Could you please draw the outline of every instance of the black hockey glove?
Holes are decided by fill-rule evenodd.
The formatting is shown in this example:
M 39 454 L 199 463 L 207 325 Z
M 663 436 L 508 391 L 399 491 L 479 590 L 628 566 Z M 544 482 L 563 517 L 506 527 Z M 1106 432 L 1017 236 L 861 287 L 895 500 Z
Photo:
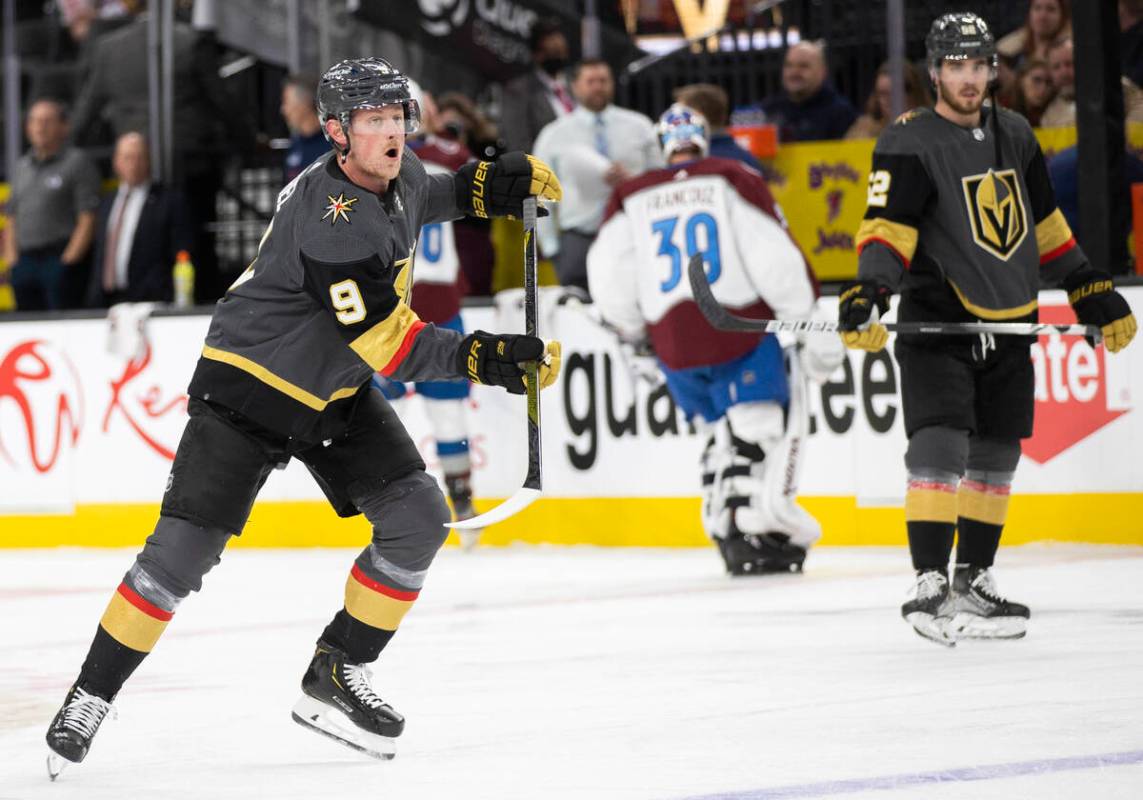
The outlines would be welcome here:
M 843 343 L 849 348 L 871 351 L 878 351 L 883 349 L 888 339 L 888 330 L 876 321 L 889 310 L 890 289 L 872 281 L 857 281 L 845 284 L 839 297 L 838 319 Z M 877 316 L 872 316 L 876 308 Z
M 533 156 L 520 152 L 509 152 L 494 161 L 475 161 L 464 165 L 455 174 L 454 181 L 458 206 L 469 215 L 482 218 L 497 216 L 521 217 L 523 200 L 530 196 L 558 202 L 562 197 L 562 188 L 557 177 L 548 165 Z M 548 212 L 541 204 L 537 210 L 538 216 L 546 216 Z
M 525 335 L 493 334 L 477 330 L 463 339 L 457 353 L 457 367 L 472 382 L 505 387 L 511 394 L 522 394 L 526 392 L 525 373 L 520 364 L 532 361 L 539 361 L 539 381 L 541 389 L 548 387 L 557 379 L 561 364 L 561 347 L 558 341 L 545 342 L 539 338 Z
M 1134 337 L 1137 329 L 1136 320 L 1125 298 L 1115 290 L 1110 274 L 1097 270 L 1086 265 L 1069 274 L 1062 282 L 1080 324 L 1100 326 L 1106 350 L 1114 353 L 1126 347 Z

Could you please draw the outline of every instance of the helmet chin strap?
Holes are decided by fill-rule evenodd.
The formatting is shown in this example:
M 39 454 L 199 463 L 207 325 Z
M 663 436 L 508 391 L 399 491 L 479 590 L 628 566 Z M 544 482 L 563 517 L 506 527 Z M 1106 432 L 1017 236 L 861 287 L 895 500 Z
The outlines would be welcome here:
M 351 148 L 351 144 L 349 131 L 350 115 L 348 112 L 342 112 L 338 114 L 337 119 L 346 143 L 344 148 L 339 147 L 335 142 L 333 147 L 337 150 L 340 161 L 343 165 L 346 161 Z

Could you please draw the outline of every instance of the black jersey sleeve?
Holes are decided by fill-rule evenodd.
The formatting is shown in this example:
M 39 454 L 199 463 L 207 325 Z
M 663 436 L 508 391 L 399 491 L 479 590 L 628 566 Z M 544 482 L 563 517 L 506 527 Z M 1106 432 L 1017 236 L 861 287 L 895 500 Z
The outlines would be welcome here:
M 1025 168 L 1025 181 L 1028 188 L 1033 214 L 1042 276 L 1047 282 L 1058 283 L 1068 274 L 1087 263 L 1087 258 L 1077 244 L 1069 225 L 1057 204 L 1043 152 L 1029 129 L 1028 135 L 1032 137 L 1031 156 Z
M 455 220 L 464 216 L 464 212 L 458 204 L 454 177 L 456 173 L 428 173 L 422 161 L 411 149 L 405 148 L 401 169 L 405 179 L 416 193 L 418 206 L 419 224 L 424 225 Z
M 458 205 L 454 177 L 454 173 L 436 173 L 427 175 L 428 182 L 427 186 L 424 224 L 428 224 L 451 221 L 463 217 L 464 213 Z
M 907 121 L 898 121 L 883 133 L 875 149 L 870 173 L 866 213 L 857 233 L 856 244 L 859 256 L 858 275 L 861 280 L 873 280 L 894 290 L 898 288 L 914 256 L 918 243 L 919 230 L 924 213 L 936 193 L 936 188 L 922 160 Z

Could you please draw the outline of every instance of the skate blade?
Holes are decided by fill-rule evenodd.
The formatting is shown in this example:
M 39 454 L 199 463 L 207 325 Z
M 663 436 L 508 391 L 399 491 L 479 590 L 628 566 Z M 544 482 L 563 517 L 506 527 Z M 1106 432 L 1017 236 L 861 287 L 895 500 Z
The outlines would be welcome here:
M 1022 617 L 1002 617 L 990 618 L 966 612 L 959 612 L 952 617 L 949 626 L 956 638 L 976 640 L 1007 640 L 1024 638 L 1027 631 L 1027 619 Z
M 65 759 L 54 752 L 50 752 L 47 756 L 46 763 L 49 779 L 54 783 L 71 762 Z
M 300 725 L 335 741 L 347 747 L 379 760 L 392 760 L 396 754 L 395 739 L 364 731 L 354 724 L 340 711 L 308 696 L 303 696 L 295 705 L 292 712 L 292 719 Z
M 919 612 L 915 612 L 904 616 L 907 622 L 911 625 L 916 633 L 923 638 L 947 648 L 953 648 L 956 644 L 956 638 L 946 619 Z

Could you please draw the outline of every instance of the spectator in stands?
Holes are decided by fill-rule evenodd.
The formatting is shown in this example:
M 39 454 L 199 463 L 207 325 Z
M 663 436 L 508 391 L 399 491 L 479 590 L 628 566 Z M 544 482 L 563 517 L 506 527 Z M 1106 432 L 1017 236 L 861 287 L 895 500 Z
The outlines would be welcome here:
M 879 68 L 875 82 L 874 88 L 865 104 L 865 112 L 852 124 L 844 138 L 851 139 L 877 138 L 885 127 L 892 121 L 892 81 L 889 65 L 887 61 Z M 932 106 L 933 99 L 928 87 L 927 78 L 910 62 L 905 62 L 903 72 L 905 95 L 905 110 Z
M 283 83 L 280 110 L 281 115 L 290 130 L 291 137 L 284 164 L 285 182 L 291 181 L 311 163 L 330 149 L 317 115 L 315 97 L 317 79 L 311 75 L 295 74 L 287 77 Z
M 1117 234 L 1108 241 L 1110 262 L 1106 268 L 1113 273 L 1123 273 L 1129 270 L 1126 242 L 1131 229 L 1131 184 L 1143 183 L 1143 162 L 1127 148 L 1119 185 L 1113 188 L 1117 200 L 1112 204 L 1110 210 Z M 1048 169 L 1058 205 L 1080 246 L 1084 246 L 1084 232 L 1081 223 L 1082 212 L 1079 205 L 1078 147 L 1072 146 L 1054 155 L 1048 163 Z M 1135 254 L 1138 260 L 1143 254 Z
M 1071 39 L 1066 39 L 1052 45 L 1048 54 L 1048 63 L 1056 95 L 1046 108 L 1040 121 L 1041 127 L 1059 127 L 1074 126 L 1076 122 L 1076 107 L 1073 44 Z M 1122 84 L 1124 105 L 1126 120 L 1130 122 L 1143 122 L 1143 91 L 1128 78 L 1123 77 Z
M 714 84 L 699 83 L 677 88 L 674 93 L 675 101 L 699 112 L 707 121 L 711 128 L 709 143 L 709 155 L 743 162 L 757 171 L 762 173 L 762 166 L 750 152 L 738 145 L 726 129 L 729 116 L 729 99 L 725 90 Z
M 529 37 L 533 66 L 533 70 L 507 83 L 504 88 L 500 125 L 508 150 L 531 152 L 535 139 L 542 128 L 554 120 L 571 112 L 575 105 L 565 72 L 570 63 L 570 47 L 559 20 L 550 19 L 537 21 L 533 26 Z
M 1121 35 L 1121 54 L 1123 74 L 1138 86 L 1143 86 L 1143 0 L 1119 0 L 1118 7 Z
M 560 284 L 587 290 L 586 254 L 598 230 L 604 209 L 614 186 L 651 168 L 662 166 L 663 159 L 653 121 L 642 114 L 613 105 L 614 85 L 611 69 L 604 60 L 588 59 L 579 63 L 573 73 L 572 87 L 578 106 L 573 112 L 552 122 L 541 131 L 535 143 L 534 154 L 551 166 L 560 177 L 565 192 L 562 202 L 540 221 L 539 237 L 545 256 L 554 258 Z
M 26 117 L 26 135 L 32 147 L 18 162 L 14 172 L 8 210 L 10 216 L 5 243 L 5 260 L 12 265 L 11 282 L 15 294 L 17 311 L 56 310 L 68 307 L 69 286 L 81 279 L 95 229 L 95 211 L 99 203 L 100 178 L 94 165 L 78 149 L 67 146 L 68 122 L 63 104 L 51 99 L 41 99 L 32 103 Z
M 824 43 L 803 41 L 789 48 L 785 57 L 782 73 L 782 92 L 764 100 L 761 105 L 769 121 L 778 126 L 780 141 L 787 142 L 836 139 L 842 138 L 855 120 L 856 114 L 850 102 L 827 83 L 828 68 Z
M 437 117 L 435 133 L 442 138 L 454 140 L 462 143 L 477 157 L 485 159 L 493 159 L 506 150 L 506 145 L 500 137 L 496 126 L 482 113 L 471 99 L 459 92 L 448 92 L 441 95 L 436 101 Z
M 1018 69 L 1026 59 L 1047 60 L 1049 49 L 1053 43 L 1071 36 L 1071 28 L 1069 0 L 1030 0 L 1026 19 L 1024 25 L 1000 39 L 997 44 L 997 50 L 1001 57 L 1008 59 L 1013 66 Z
M 1017 77 L 1015 96 L 1011 105 L 1011 109 L 1023 115 L 1033 127 L 1040 127 L 1044 112 L 1053 99 L 1055 92 L 1047 62 L 1034 58 L 1024 60 Z
M 116 142 L 112 164 L 118 187 L 116 192 L 104 198 L 99 211 L 93 262 L 86 300 L 88 307 L 105 308 L 119 302 L 171 302 L 173 298 L 172 270 L 179 250 L 192 251 L 193 233 L 181 194 L 176 190 L 152 181 L 149 148 L 143 135 L 136 132 L 122 134 Z
M 217 196 L 222 187 L 226 158 L 237 152 L 252 152 L 256 143 L 255 127 L 249 114 L 233 99 L 219 75 L 219 60 L 214 43 L 183 23 L 175 22 L 173 33 L 173 81 L 174 137 L 173 146 L 174 184 L 183 189 L 196 231 L 196 303 L 215 301 L 225 289 L 230 277 L 220 275 L 213 233 L 207 226 L 215 220 Z M 109 122 L 116 137 L 130 131 L 148 130 L 147 14 L 138 14 L 132 22 L 99 38 L 93 45 L 90 73 L 78 101 L 72 127 L 82 143 L 84 132 L 100 117 Z

